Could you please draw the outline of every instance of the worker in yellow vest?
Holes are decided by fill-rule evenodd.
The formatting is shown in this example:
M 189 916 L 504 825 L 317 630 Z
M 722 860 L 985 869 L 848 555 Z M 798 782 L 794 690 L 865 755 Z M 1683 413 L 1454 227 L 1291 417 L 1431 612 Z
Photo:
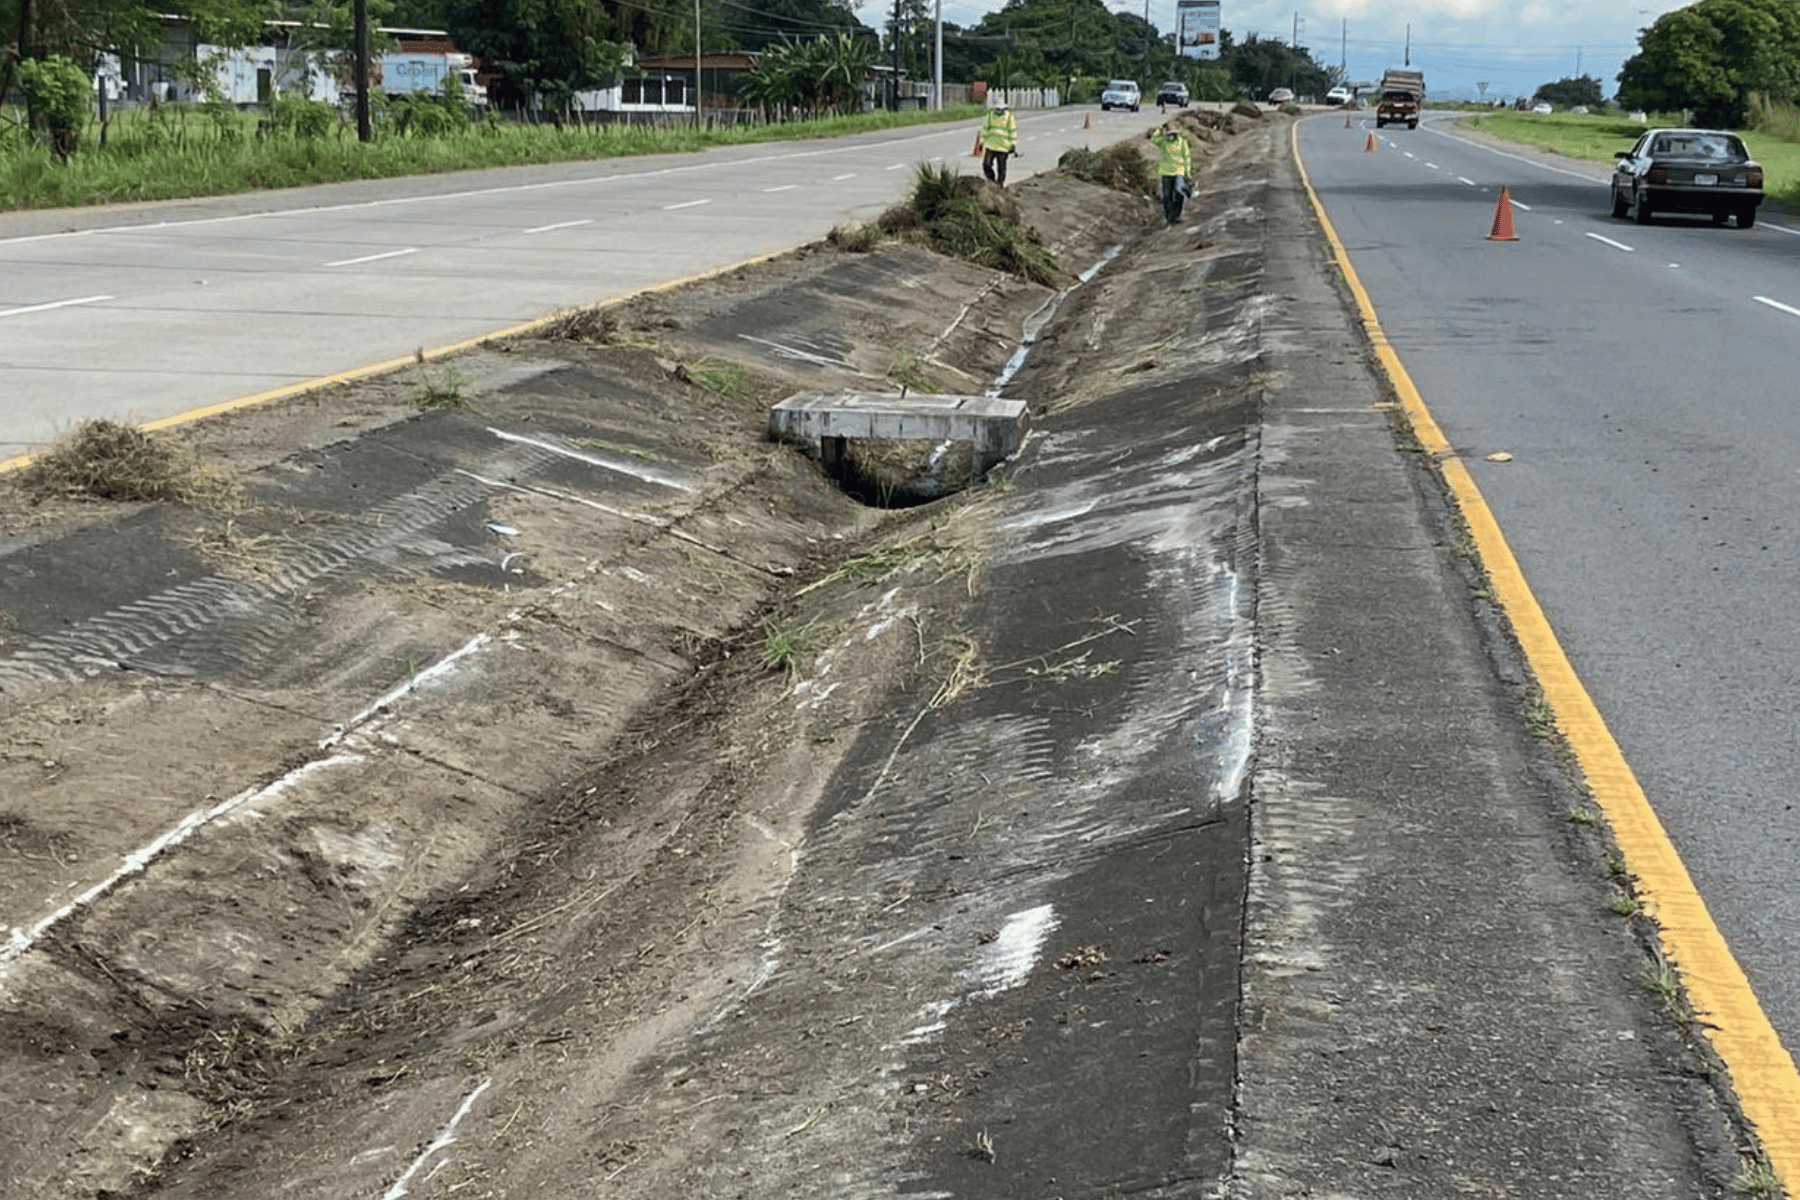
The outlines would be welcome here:
M 1175 128 L 1172 121 L 1150 131 L 1149 138 L 1159 151 L 1158 173 L 1161 181 L 1161 197 L 1166 227 L 1179 223 L 1186 198 L 1189 192 L 1192 167 L 1191 145 Z
M 987 179 L 1003 187 L 1005 183 L 1007 163 L 1010 157 L 1017 154 L 1018 131 L 1016 119 L 1005 102 L 999 102 L 989 111 L 982 129 L 981 140 L 984 151 L 983 172 Z

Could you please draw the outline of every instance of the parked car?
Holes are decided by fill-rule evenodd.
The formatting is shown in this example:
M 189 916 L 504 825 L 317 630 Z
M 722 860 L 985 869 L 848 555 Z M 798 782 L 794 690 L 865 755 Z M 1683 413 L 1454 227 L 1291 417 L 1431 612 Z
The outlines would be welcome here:
M 1610 187 L 1612 216 L 1647 223 L 1655 212 L 1705 213 L 1719 226 L 1735 215 L 1738 229 L 1751 228 L 1764 197 L 1764 172 L 1736 134 L 1724 131 L 1684 128 L 1646 130 L 1630 150 L 1618 151 Z
M 1138 84 L 1134 80 L 1123 79 L 1109 81 L 1101 95 L 1101 106 L 1104 112 L 1119 107 L 1136 113 L 1139 109 L 1141 104 L 1141 92 Z
M 1351 103 L 1355 97 L 1353 90 L 1346 86 L 1340 85 L 1330 89 L 1325 96 L 1324 103 L 1328 106 L 1336 106 Z
M 1164 82 L 1158 90 L 1156 100 L 1158 105 L 1175 105 L 1186 108 L 1190 103 L 1190 93 L 1186 85 L 1178 82 Z
M 1543 115 L 1549 114 L 1553 112 L 1553 106 L 1546 102 L 1540 102 L 1533 107 L 1532 112 L 1536 114 Z
M 1283 87 L 1278 87 L 1269 92 L 1268 102 L 1274 105 L 1279 105 L 1293 102 L 1295 98 L 1294 92 L 1290 89 Z

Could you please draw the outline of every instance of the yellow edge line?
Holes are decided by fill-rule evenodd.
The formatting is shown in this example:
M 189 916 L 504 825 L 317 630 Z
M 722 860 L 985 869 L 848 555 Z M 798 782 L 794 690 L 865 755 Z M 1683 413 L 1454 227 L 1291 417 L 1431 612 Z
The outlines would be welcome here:
M 1774 1171 L 1784 1180 L 1800 1180 L 1800 1073 L 1775 1031 L 1611 733 L 1566 656 L 1465 463 L 1455 454 L 1381 329 L 1373 307 L 1307 175 L 1298 150 L 1298 122 L 1291 136 L 1291 154 L 1315 213 L 1355 301 L 1374 350 L 1424 450 L 1439 467 L 1446 486 L 1474 542 L 1477 556 L 1545 699 L 1625 857 L 1648 915 L 1655 922 L 1665 959 L 1679 971 L 1697 1019 L 1732 1080 L 1743 1112 Z
M 141 424 L 139 428 L 147 432 L 159 431 L 214 416 L 314 392 L 335 385 L 378 376 L 423 361 L 436 361 L 474 349 L 490 342 L 526 335 L 554 323 L 567 308 L 550 314 L 459 342 L 406 356 L 190 410 Z M 668 291 L 778 258 L 790 251 L 784 250 L 750 257 L 730 264 L 659 283 L 638 292 L 599 301 L 596 306 L 603 309 L 623 304 L 638 297 Z M 37 455 L 28 454 L 0 461 L 0 475 L 28 465 Z

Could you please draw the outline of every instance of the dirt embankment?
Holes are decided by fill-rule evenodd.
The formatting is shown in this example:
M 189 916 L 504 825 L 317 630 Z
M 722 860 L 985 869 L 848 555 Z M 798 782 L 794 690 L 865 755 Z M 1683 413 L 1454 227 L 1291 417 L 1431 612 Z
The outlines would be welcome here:
M 881 513 L 851 501 L 799 453 L 763 440 L 768 404 L 801 389 L 984 391 L 1055 301 L 1055 290 L 892 241 L 865 255 L 813 249 L 460 358 L 196 425 L 183 440 L 241 490 L 202 509 L 161 503 L 109 510 L 9 497 L 0 537 L 0 799 L 0 1077 L 0 1196 L 359 1194 L 499 1195 L 471 1165 L 448 1184 L 441 1152 L 482 1093 L 504 1092 L 508 1187 L 540 1195 L 609 1194 L 685 1148 L 607 1132 L 607 1115 L 654 1051 L 679 1085 L 673 1046 L 721 1021 L 777 968 L 771 916 L 802 855 L 824 786 L 870 720 L 891 724 L 897 694 L 913 717 L 977 684 L 984 668 L 956 610 L 981 585 L 993 491 L 909 512 Z M 1013 190 L 1024 219 L 1071 275 L 1132 244 L 1150 228 L 1151 201 L 1054 175 Z M 1061 405 L 1080 399 L 1090 372 L 1154 372 L 1160 331 L 1118 327 L 1107 346 L 1064 344 L 1039 356 Z M 1206 154 L 1266 156 L 1275 139 L 1193 126 Z M 731 1106 L 754 1078 L 725 1090 L 667 1091 L 667 1112 Z M 1153 255 L 1200 246 L 1163 233 Z

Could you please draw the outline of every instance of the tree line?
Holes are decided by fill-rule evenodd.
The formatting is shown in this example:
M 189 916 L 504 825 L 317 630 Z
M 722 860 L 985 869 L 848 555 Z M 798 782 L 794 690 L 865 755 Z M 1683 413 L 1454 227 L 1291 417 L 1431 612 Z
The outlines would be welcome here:
M 929 0 L 896 0 L 876 30 L 857 19 L 849 0 L 699 0 L 584 0 L 367 0 L 368 19 L 374 27 L 440 29 L 496 78 L 489 90 L 497 104 L 564 106 L 576 91 L 616 84 L 636 58 L 736 50 L 758 51 L 759 65 L 740 85 L 742 102 L 811 114 L 848 111 L 859 104 L 868 68 L 896 57 L 903 72 L 916 79 L 932 78 L 937 39 Z M 997 87 L 1057 88 L 1070 100 L 1093 100 L 1106 78 L 1135 77 L 1148 92 L 1164 79 L 1185 82 L 1196 99 L 1262 98 L 1279 85 L 1303 95 L 1321 93 L 1339 80 L 1337 69 L 1320 66 L 1306 49 L 1253 34 L 1239 40 L 1224 30 L 1219 58 L 1209 62 L 1178 56 L 1172 40 L 1135 13 L 1111 11 L 1103 0 L 1009 0 L 972 27 L 944 24 L 942 76 L 954 84 L 985 80 Z M 147 0 L 0 0 L 0 93 L 23 87 L 35 108 L 85 106 L 87 84 L 104 56 L 155 57 L 164 38 L 165 13 L 178 10 L 200 42 L 229 48 L 257 43 L 270 17 L 293 22 L 318 49 L 352 44 L 353 0 L 187 0 L 179 6 Z

